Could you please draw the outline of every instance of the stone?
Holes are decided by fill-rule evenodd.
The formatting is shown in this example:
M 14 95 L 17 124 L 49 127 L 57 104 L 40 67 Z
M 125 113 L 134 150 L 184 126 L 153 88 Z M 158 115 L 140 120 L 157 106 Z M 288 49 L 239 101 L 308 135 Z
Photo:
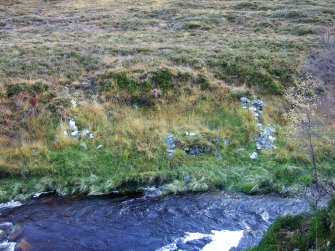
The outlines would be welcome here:
M 88 136 L 89 139 L 93 139 L 94 137 L 94 135 L 90 133 Z
M 221 140 L 221 137 L 217 136 L 215 139 L 216 142 L 221 142 L 222 138 Z
M 218 149 L 215 150 L 216 156 L 217 156 L 219 160 L 223 160 L 223 157 L 221 153 Z
M 132 103 L 132 108 L 135 110 L 139 109 L 138 108 L 138 106 L 135 102 L 133 105 Z
M 166 137 L 165 142 L 165 144 L 167 144 L 169 149 L 173 149 L 175 148 L 174 137 L 172 134 L 170 134 Z
M 231 145 L 232 144 L 230 140 L 226 139 L 224 141 L 225 146 L 226 145 Z
M 79 132 L 78 130 L 71 132 L 71 136 L 78 136 Z
M 89 133 L 89 130 L 88 129 L 84 129 L 83 131 L 82 129 L 81 135 L 82 137 L 86 137 Z
M 191 180 L 191 176 L 187 174 L 185 174 L 183 178 L 183 179 L 185 183 L 189 183 Z
M 186 132 L 188 131 L 185 132 L 186 136 L 191 136 L 192 137 L 196 136 L 196 134 L 193 130 L 193 132 Z
M 74 120 L 70 119 L 68 123 L 68 124 L 71 129 L 75 127 L 76 126 L 76 122 Z
M 98 149 L 103 148 L 103 146 L 104 145 L 100 144 L 95 147 Z
M 75 100 L 72 99 L 70 102 L 72 108 L 76 108 L 77 104 Z
M 85 142 L 81 142 L 80 145 L 82 147 L 85 149 L 88 149 L 88 147 L 86 143 Z
M 260 132 L 260 134 L 256 140 L 256 149 L 259 150 L 265 149 L 266 150 L 272 150 L 276 148 L 272 143 L 277 139 L 271 134 L 275 133 L 275 128 L 271 126 L 266 126 L 263 130 L 261 127 Z
M 256 159 L 258 156 L 257 152 L 252 152 L 254 153 L 250 154 L 250 159 Z
M 249 110 L 255 112 L 258 110 L 256 108 L 251 106 L 250 108 L 249 106 Z
M 68 135 L 68 133 L 65 129 L 64 132 L 63 132 L 65 137 L 69 136 Z
M 241 97 L 240 102 L 241 100 L 241 104 L 243 108 L 248 108 L 249 102 L 250 104 L 250 99 L 249 99 L 246 97 Z
M 256 108 L 256 110 L 260 111 L 264 110 L 263 109 L 264 102 L 262 100 L 256 99 L 252 101 L 251 106 Z

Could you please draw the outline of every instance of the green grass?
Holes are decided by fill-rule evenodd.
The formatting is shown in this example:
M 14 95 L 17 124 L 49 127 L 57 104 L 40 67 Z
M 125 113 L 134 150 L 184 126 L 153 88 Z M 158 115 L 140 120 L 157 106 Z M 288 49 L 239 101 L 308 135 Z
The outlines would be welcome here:
M 320 209 L 312 215 L 285 216 L 278 219 L 270 227 L 258 246 L 249 250 L 255 251 L 280 250 L 289 250 L 298 249 L 302 251 L 307 250 L 334 250 L 335 246 L 335 230 L 334 226 L 335 214 L 335 201 L 333 198 L 326 209 Z
M 312 51 L 320 47 L 320 36 L 335 17 L 334 3 L 330 1 L 196 1 L 173 0 L 123 1 L 119 0 L 77 1 L 46 1 L 28 0 L 0 4 L 0 31 L 1 35 L 0 66 L 0 199 L 26 197 L 35 192 L 54 190 L 62 194 L 83 193 L 91 194 L 136 188 L 142 186 L 163 185 L 166 192 L 201 191 L 211 189 L 233 189 L 249 193 L 280 192 L 289 186 L 292 191 L 309 184 L 311 171 L 308 162 L 299 152 L 293 143 L 285 141 L 286 122 L 282 115 L 285 110 L 282 94 L 294 81 Z M 263 98 L 266 104 L 264 122 L 278 125 L 278 149 L 273 152 L 261 152 L 258 160 L 250 160 L 249 154 L 254 151 L 257 134 L 256 123 L 251 113 L 241 108 L 239 100 L 242 96 Z M 325 145 L 318 150 L 322 178 L 334 180 L 334 149 Z M 69 130 L 67 123 L 69 117 L 75 118 L 80 129 L 88 128 L 95 136 L 93 140 L 64 138 L 64 130 Z M 180 139 L 175 156 L 168 158 L 163 140 L 171 132 Z M 205 154 L 193 158 L 185 152 L 192 147 L 201 149 Z M 185 131 L 195 131 L 198 136 L 193 139 L 185 139 Z M 221 152 L 224 161 L 219 161 L 215 153 L 216 148 Z M 71 108 L 70 99 L 77 100 L 78 108 Z M 232 144 L 228 146 L 222 142 L 228 138 Z M 89 146 L 87 150 L 79 145 L 84 142 Z M 105 147 L 95 149 L 100 143 Z M 246 149 L 236 154 L 238 148 Z

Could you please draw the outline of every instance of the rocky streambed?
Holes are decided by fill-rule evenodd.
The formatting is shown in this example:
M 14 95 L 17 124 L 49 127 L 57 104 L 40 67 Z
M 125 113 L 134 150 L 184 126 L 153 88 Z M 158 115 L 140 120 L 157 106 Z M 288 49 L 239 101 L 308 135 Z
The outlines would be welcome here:
M 11 208 L 3 207 L 0 211 L 0 229 L 6 234 L 0 246 L 0 250 L 14 250 L 15 245 L 18 250 L 162 250 L 244 250 L 257 244 L 269 226 L 279 215 L 294 214 L 309 211 L 312 192 L 309 188 L 303 193 L 293 198 L 285 198 L 274 195 L 257 195 L 253 196 L 235 192 L 209 192 L 205 193 L 164 196 L 157 196 L 157 190 L 152 189 L 149 193 L 135 193 L 123 195 L 114 194 L 109 196 L 64 198 L 55 196 L 47 196 L 32 200 L 21 206 Z M 328 199 L 327 195 L 323 196 L 319 205 L 325 205 Z

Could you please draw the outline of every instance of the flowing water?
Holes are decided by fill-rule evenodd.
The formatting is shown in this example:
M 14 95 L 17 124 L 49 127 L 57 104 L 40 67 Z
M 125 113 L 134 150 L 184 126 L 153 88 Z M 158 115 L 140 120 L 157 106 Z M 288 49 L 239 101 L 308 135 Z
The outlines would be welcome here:
M 64 198 L 55 196 L 48 196 L 33 200 L 22 206 L 8 209 L 0 209 L 0 223 L 9 222 L 15 224 L 15 229 L 7 241 L 19 243 L 16 245 L 23 250 L 132 250 L 221 250 L 244 250 L 257 244 L 271 223 L 280 215 L 301 213 L 309 210 L 309 204 L 303 195 L 295 198 L 284 198 L 274 195 L 261 195 L 253 196 L 232 192 L 209 192 L 200 194 L 190 194 L 167 196 L 155 196 L 137 193 L 125 195 L 118 195 L 91 197 Z

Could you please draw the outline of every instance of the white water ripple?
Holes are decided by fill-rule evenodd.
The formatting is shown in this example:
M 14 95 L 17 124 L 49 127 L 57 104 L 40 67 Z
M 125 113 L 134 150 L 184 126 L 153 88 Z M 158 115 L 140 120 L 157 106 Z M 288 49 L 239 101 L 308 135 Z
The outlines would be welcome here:
M 239 243 L 243 236 L 243 230 L 238 231 L 220 230 L 222 231 L 211 230 L 211 234 L 193 233 L 186 233 L 185 237 L 179 238 L 167 245 L 157 250 L 158 251 L 175 251 L 173 250 L 184 251 L 178 247 L 177 243 L 182 242 L 186 244 L 191 241 L 205 239 L 210 239 L 210 242 L 203 247 L 201 251 L 229 251 L 232 247 L 237 247 Z

